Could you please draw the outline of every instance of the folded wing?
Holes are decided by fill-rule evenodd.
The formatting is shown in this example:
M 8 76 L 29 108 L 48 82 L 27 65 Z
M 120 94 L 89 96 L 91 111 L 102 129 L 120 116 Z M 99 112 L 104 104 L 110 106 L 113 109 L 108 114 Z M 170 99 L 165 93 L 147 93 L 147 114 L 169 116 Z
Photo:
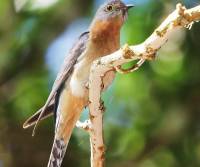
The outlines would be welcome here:
M 34 124 L 36 128 L 38 122 L 41 120 L 43 120 L 54 114 L 54 110 L 55 110 L 57 106 L 55 105 L 57 104 L 56 100 L 56 96 L 59 91 L 62 87 L 63 83 L 68 79 L 71 74 L 73 70 L 73 68 L 76 63 L 78 58 L 84 51 L 86 47 L 87 42 L 89 38 L 89 32 L 86 32 L 82 33 L 70 51 L 68 55 L 65 59 L 60 71 L 58 74 L 56 79 L 53 85 L 52 89 L 48 98 L 44 106 L 39 110 L 32 116 L 28 119 L 27 119 L 23 125 L 23 128 L 27 128 L 33 126 Z

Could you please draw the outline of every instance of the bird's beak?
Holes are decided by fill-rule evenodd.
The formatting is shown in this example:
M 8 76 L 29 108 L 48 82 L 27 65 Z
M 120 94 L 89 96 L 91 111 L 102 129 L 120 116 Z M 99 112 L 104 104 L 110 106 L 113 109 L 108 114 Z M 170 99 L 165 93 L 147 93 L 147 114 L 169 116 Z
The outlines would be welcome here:
M 127 10 L 128 10 L 134 7 L 135 7 L 135 5 L 129 4 L 127 6 L 126 4 Z
M 134 5 L 130 4 L 127 5 L 122 8 L 123 10 L 122 9 L 124 20 L 125 21 L 127 19 L 128 11 L 130 8 L 134 7 Z

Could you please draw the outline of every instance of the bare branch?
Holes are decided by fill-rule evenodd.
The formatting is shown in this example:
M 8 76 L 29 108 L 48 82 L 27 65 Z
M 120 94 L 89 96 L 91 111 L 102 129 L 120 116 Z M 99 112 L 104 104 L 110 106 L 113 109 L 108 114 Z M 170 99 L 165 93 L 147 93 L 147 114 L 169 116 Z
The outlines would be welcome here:
M 101 100 L 101 94 L 103 82 L 103 76 L 109 71 L 115 69 L 119 72 L 125 73 L 137 70 L 144 62 L 146 60 L 154 58 L 157 52 L 168 40 L 171 35 L 179 29 L 183 27 L 190 28 L 193 23 L 200 20 L 200 5 L 188 10 L 183 6 L 181 4 L 177 4 L 175 11 L 169 15 L 159 27 L 153 32 L 151 36 L 142 43 L 138 45 L 132 46 L 125 45 L 124 47 L 110 55 L 104 57 L 99 59 L 94 62 L 91 68 L 90 75 L 89 89 L 89 93 L 90 105 L 89 103 L 91 125 L 92 129 L 90 134 L 91 150 L 91 167 L 104 167 L 104 159 L 105 149 L 103 137 L 103 115 L 104 109 L 103 104 Z M 121 69 L 121 65 L 128 62 L 132 61 L 135 60 L 141 60 L 137 63 L 136 67 L 126 70 Z

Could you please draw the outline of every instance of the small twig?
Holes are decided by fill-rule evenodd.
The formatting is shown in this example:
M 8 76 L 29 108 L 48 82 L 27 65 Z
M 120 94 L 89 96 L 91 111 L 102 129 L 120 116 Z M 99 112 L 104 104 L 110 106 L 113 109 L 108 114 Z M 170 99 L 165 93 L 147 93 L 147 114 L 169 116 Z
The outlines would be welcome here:
M 116 67 L 114 67 L 116 71 L 122 74 L 127 74 L 133 72 L 137 70 L 142 66 L 145 61 L 145 59 L 140 59 L 137 63 L 130 68 L 126 69 L 123 69 L 121 65 Z
M 91 124 L 90 120 L 87 120 L 83 122 L 79 121 L 77 121 L 76 126 L 76 127 L 82 129 L 86 131 L 91 131 L 92 127 L 91 129 Z

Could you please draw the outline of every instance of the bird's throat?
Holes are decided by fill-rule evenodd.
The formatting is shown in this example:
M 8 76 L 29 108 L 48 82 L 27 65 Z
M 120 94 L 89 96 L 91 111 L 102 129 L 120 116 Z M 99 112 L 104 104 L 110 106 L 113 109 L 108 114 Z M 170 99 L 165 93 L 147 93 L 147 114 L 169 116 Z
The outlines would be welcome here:
M 119 41 L 120 35 L 121 22 L 118 20 L 97 20 L 99 21 L 95 21 L 91 27 L 90 33 L 91 31 L 91 37 L 90 37 L 92 41 L 98 45 L 99 43 L 100 45 L 110 43 L 112 41 Z

